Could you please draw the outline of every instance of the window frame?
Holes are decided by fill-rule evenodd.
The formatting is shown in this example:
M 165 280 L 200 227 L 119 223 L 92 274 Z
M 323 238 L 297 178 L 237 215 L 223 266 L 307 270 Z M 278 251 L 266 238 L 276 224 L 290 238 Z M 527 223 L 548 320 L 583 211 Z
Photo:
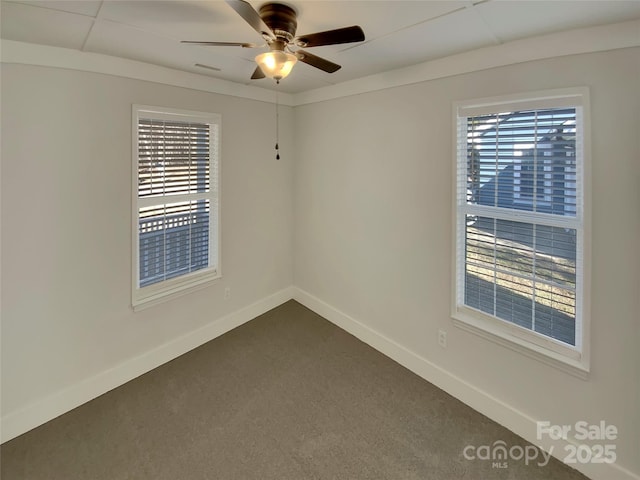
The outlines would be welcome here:
M 568 88 L 524 93 L 454 102 L 452 112 L 453 136 L 453 220 L 452 231 L 454 242 L 452 261 L 452 290 L 451 315 L 454 325 L 493 342 L 583 379 L 587 379 L 590 369 L 590 221 L 590 105 L 588 88 L 583 87 Z M 576 161 L 582 161 L 575 182 L 581 187 L 577 201 L 574 225 L 576 229 L 576 316 L 575 347 L 465 305 L 464 290 L 465 248 L 466 214 L 481 215 L 490 211 L 491 217 L 520 222 L 533 223 L 543 215 L 546 224 L 565 226 L 568 222 L 562 219 L 558 222 L 557 215 L 506 208 L 477 205 L 467 205 L 467 190 L 462 188 L 461 175 L 467 176 L 466 145 L 466 126 L 461 128 L 462 119 L 478 115 L 560 107 L 578 107 L 582 119 L 582 142 L 576 155 Z M 460 170 L 464 166 L 464 173 Z
M 132 267 L 132 308 L 137 311 L 203 288 L 222 277 L 221 263 L 220 206 L 220 190 L 221 114 L 164 107 L 133 104 L 132 109 Z M 139 208 L 148 204 L 169 204 L 176 199 L 172 194 L 155 197 L 139 197 L 138 183 L 139 165 L 139 128 L 138 124 L 140 119 L 162 120 L 183 122 L 206 123 L 217 128 L 217 140 L 209 144 L 210 180 L 209 193 L 199 195 L 209 201 L 208 267 L 193 272 L 187 273 L 143 287 L 139 286 L 140 260 Z M 157 198 L 157 203 L 153 202 L 152 198 Z M 217 175 L 210 174 L 215 170 Z

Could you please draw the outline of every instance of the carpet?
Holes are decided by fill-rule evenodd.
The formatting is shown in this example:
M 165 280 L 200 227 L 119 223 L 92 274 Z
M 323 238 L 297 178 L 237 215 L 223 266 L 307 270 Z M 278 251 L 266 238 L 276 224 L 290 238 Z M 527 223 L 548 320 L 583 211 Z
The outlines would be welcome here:
M 587 478 L 552 458 L 547 465 L 510 459 L 500 466 L 490 460 L 465 459 L 465 447 L 491 446 L 501 440 L 509 447 L 527 448 L 527 442 L 292 300 L 210 342 L 11 441 L 0 446 L 2 480 L 100 480 L 321 479 L 473 480 L 514 479 L 578 480 Z

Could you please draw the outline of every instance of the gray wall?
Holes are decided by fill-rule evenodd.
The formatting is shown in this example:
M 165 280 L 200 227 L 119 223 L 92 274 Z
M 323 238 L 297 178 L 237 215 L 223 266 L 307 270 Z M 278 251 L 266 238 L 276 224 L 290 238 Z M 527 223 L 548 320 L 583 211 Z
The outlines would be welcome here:
M 619 427 L 618 464 L 639 473 L 640 415 L 640 330 L 637 319 L 640 308 L 640 259 L 636 250 L 640 233 L 640 149 L 638 131 L 640 61 L 638 48 L 530 62 L 294 107 L 281 107 L 282 161 L 273 160 L 273 104 L 106 75 L 55 68 L 2 64 L 2 419 L 55 397 L 57 392 L 82 387 L 86 381 L 114 370 L 273 294 L 294 285 L 434 365 L 442 372 L 482 391 L 528 418 L 560 423 L 607 421 Z M 457 100 L 572 86 L 590 86 L 592 109 L 592 372 L 587 382 L 453 327 L 450 317 L 451 288 L 453 151 L 451 103 Z M 223 280 L 207 288 L 135 314 L 130 307 L 131 245 L 131 107 L 132 102 L 222 113 L 222 230 Z M 448 349 L 437 346 L 437 329 L 448 331 Z M 233 288 L 230 300 L 222 299 L 226 286 Z
M 613 423 L 621 430 L 617 444 L 619 465 L 640 473 L 640 458 L 636 447 L 640 444 L 640 329 L 638 325 L 640 272 L 640 256 L 637 251 L 640 234 L 640 153 L 638 129 L 640 61 L 638 48 L 524 63 L 296 107 L 295 222 L 295 285 L 370 329 L 531 418 L 558 424 L 573 424 L 579 420 Z M 452 234 L 453 205 L 452 180 L 455 165 L 452 132 L 452 101 L 572 86 L 589 86 L 591 94 L 592 144 L 592 332 L 592 374 L 587 382 L 452 326 L 450 315 L 454 238 Z M 438 347 L 437 329 L 448 331 L 448 349 Z
M 4 416 L 145 354 L 287 287 L 292 284 L 292 108 L 280 107 L 282 160 L 275 161 L 274 105 L 266 103 L 106 75 L 52 68 L 2 64 L 2 407 Z M 133 103 L 215 112 L 222 115 L 221 158 L 221 219 L 222 279 L 207 288 L 134 314 L 131 308 L 131 197 L 132 153 L 131 107 Z M 231 287 L 231 298 L 224 300 L 224 287 Z

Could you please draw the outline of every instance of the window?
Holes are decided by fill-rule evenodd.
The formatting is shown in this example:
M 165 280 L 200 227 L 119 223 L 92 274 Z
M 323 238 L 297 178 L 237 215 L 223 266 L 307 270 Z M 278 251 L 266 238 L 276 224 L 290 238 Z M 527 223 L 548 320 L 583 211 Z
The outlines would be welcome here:
M 460 326 L 509 347 L 582 376 L 588 372 L 588 329 L 585 263 L 585 182 L 588 96 L 585 89 L 573 89 L 460 103 L 455 105 L 457 163 L 456 186 L 456 229 L 454 322 Z
M 218 238 L 218 179 L 220 116 L 215 114 L 133 105 L 134 206 L 134 275 L 133 302 L 134 308 L 144 304 L 149 305 L 220 277 Z

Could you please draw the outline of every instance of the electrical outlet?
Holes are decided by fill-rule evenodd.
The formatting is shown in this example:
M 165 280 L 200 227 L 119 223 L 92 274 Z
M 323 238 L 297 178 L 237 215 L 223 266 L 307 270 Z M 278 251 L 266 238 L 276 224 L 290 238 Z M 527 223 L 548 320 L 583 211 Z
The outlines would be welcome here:
M 439 345 L 443 348 L 447 348 L 447 332 L 443 330 L 439 329 L 441 330 L 438 330 L 438 341 Z
M 231 295 L 231 289 L 230 287 L 226 287 L 224 290 L 224 299 L 229 299 Z

